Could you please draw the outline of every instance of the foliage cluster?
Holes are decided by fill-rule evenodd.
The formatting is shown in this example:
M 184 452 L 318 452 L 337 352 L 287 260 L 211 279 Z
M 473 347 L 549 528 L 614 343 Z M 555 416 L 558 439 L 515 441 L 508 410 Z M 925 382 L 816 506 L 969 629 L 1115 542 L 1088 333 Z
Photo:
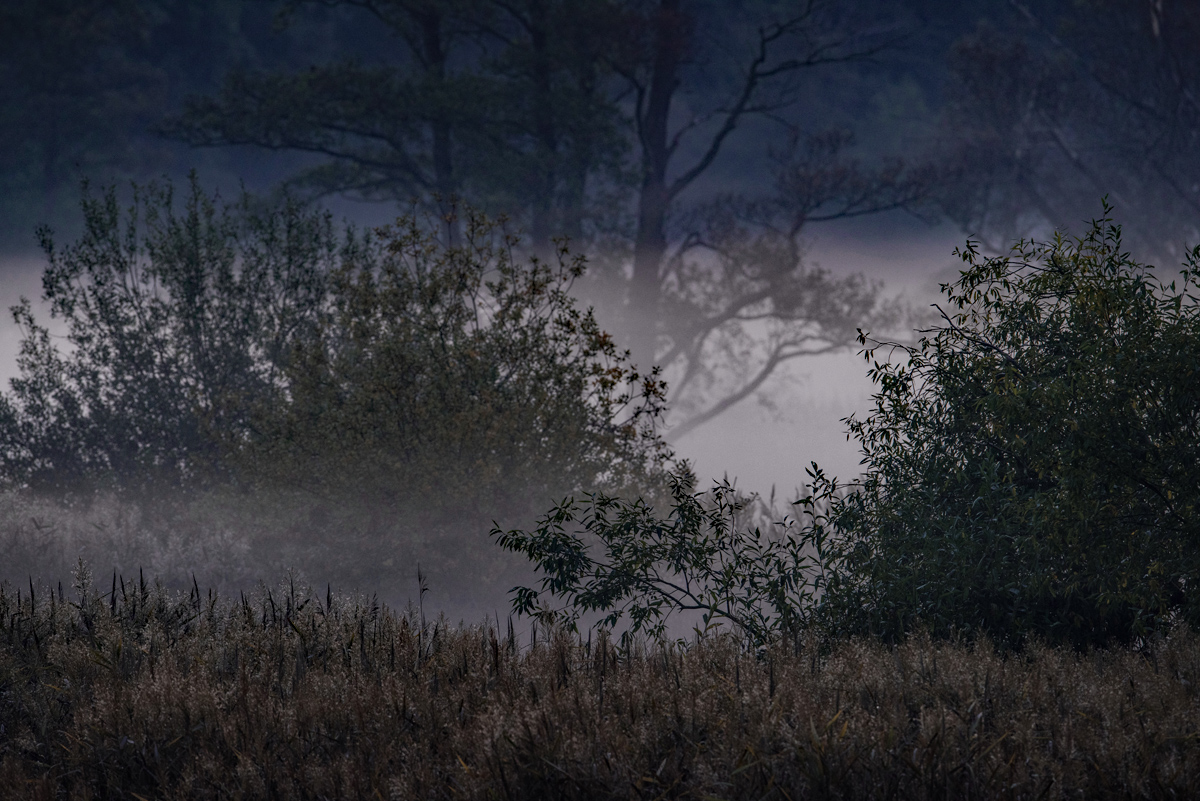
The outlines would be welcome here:
M 1184 632 L 1157 642 L 1149 653 L 1039 649 L 1005 658 L 982 642 L 971 648 L 917 638 L 895 649 L 867 641 L 844 641 L 830 652 L 773 650 L 756 659 L 726 637 L 706 637 L 690 648 L 614 646 L 606 639 L 582 641 L 555 632 L 526 645 L 492 625 L 455 629 L 361 599 L 307 591 L 290 584 L 226 601 L 198 591 L 173 597 L 141 580 L 116 577 L 100 591 L 81 572 L 74 591 L 0 592 L 0 797 L 544 798 L 779 797 L 1030 798 L 1186 796 L 1197 780 L 1196 720 L 1200 714 L 1200 643 Z
M 1081 645 L 1134 641 L 1181 621 L 1200 624 L 1197 600 L 1200 475 L 1200 311 L 1192 284 L 1200 251 L 1193 251 L 1178 280 L 1165 283 L 1121 249 L 1121 231 L 1106 215 L 1081 238 L 1019 244 L 1006 257 L 982 258 L 970 245 L 960 253 L 966 265 L 959 280 L 944 288 L 949 306 L 938 325 L 895 359 L 875 362 L 871 374 L 879 389 L 871 416 L 849 422 L 868 467 L 860 491 L 848 496 L 836 522 L 850 540 L 838 603 L 866 629 L 894 637 L 920 621 L 939 634 L 955 630 L 1017 641 L 1028 635 Z
M 80 240 L 60 250 L 46 230 L 41 236 L 49 260 L 42 279 L 52 327 L 40 325 L 28 300 L 13 311 L 23 330 L 18 376 L 0 402 L 0 476 L 8 486 L 86 502 L 107 492 L 150 509 L 183 492 L 229 497 L 248 491 L 284 498 L 286 507 L 309 511 L 308 532 L 373 563 L 407 556 L 403 546 L 421 538 L 431 547 L 486 551 L 486 528 L 493 519 L 515 522 L 565 493 L 598 489 L 632 493 L 652 490 L 668 452 L 655 430 L 664 390 L 654 374 L 639 374 L 589 312 L 579 309 L 567 291 L 586 265 L 563 246 L 547 260 L 525 259 L 503 226 L 467 210 L 452 226 L 412 214 L 377 232 L 340 231 L 329 216 L 289 201 L 275 207 L 244 198 L 231 205 L 205 194 L 194 181 L 182 204 L 167 187 L 139 191 L 124 213 L 113 190 L 84 200 L 86 229 Z M 443 238 L 449 228 L 460 238 L 453 245 Z
M 832 565 L 838 547 L 830 538 L 828 498 L 810 495 L 800 500 L 802 525 L 791 519 L 771 520 L 775 505 L 741 495 L 726 481 L 707 492 L 696 493 L 695 478 L 687 464 L 670 476 L 670 511 L 664 518 L 642 499 L 632 501 L 600 493 L 579 502 L 570 497 L 542 518 L 532 531 L 494 529 L 492 534 L 504 548 L 526 555 L 543 574 L 539 589 L 518 586 L 514 591 L 513 610 L 577 632 L 580 620 L 596 612 L 603 616 L 595 625 L 611 631 L 623 626 L 622 643 L 645 634 L 661 640 L 667 636 L 672 615 L 699 613 L 698 631 L 706 632 L 728 623 L 752 647 L 761 649 L 783 638 L 797 640 L 814 621 L 813 615 L 822 590 L 825 569 Z M 605 552 L 600 558 L 592 556 L 597 546 Z
M 60 348 L 50 328 L 38 324 L 28 299 L 12 310 L 22 334 L 17 376 L 0 404 L 2 473 L 6 483 L 59 493 L 91 491 L 116 487 L 136 495 L 200 480 L 221 462 L 213 431 L 247 431 L 251 399 L 278 397 L 279 376 L 296 341 L 314 331 L 327 295 L 327 275 L 339 264 L 338 240 L 330 219 L 290 203 L 275 213 L 254 209 L 249 200 L 227 207 L 205 196 L 194 180 L 181 210 L 170 187 L 151 187 L 136 193 L 126 214 L 111 189 L 98 197 L 85 192 L 82 207 L 86 229 L 77 241 L 59 249 L 49 229 L 38 232 L 48 261 L 43 272 L 43 298 L 69 347 Z
M 531 557 L 543 575 L 540 593 L 558 598 L 570 623 L 582 612 L 612 608 L 611 623 L 627 608 L 635 628 L 652 628 L 674 609 L 704 609 L 706 623 L 717 617 L 730 622 L 756 646 L 801 625 L 815 624 L 828 633 L 871 634 L 895 641 L 922 626 L 938 636 L 986 636 L 1006 645 L 1020 645 L 1031 637 L 1083 646 L 1138 642 L 1179 622 L 1198 626 L 1200 459 L 1200 308 L 1192 289 L 1198 249 L 1177 281 L 1163 283 L 1121 249 L 1120 229 L 1105 216 L 1082 238 L 1020 244 L 1006 257 L 984 258 L 968 244 L 959 281 L 943 287 L 950 310 L 913 345 L 876 342 L 860 335 L 878 391 L 871 414 L 847 422 L 863 453 L 864 476 L 849 488 L 813 469 L 809 494 L 799 501 L 801 518 L 777 529 L 738 533 L 732 510 L 720 494 L 709 509 L 677 478 L 671 514 L 664 520 L 645 508 L 597 495 L 584 506 L 569 502 L 544 518 L 533 532 L 509 532 L 500 541 Z M 539 602 L 539 591 L 525 588 L 518 593 L 516 608 L 530 612 Z M 563 528 L 576 523 L 587 541 Z
M 653 375 L 638 374 L 589 311 L 580 310 L 567 291 L 586 266 L 561 243 L 552 262 L 518 256 L 519 239 L 473 213 L 467 213 L 455 247 L 436 241 L 414 216 L 376 232 L 377 240 L 354 245 L 330 278 L 330 306 L 314 337 L 298 340 L 284 372 L 288 403 L 259 415 L 251 446 L 244 449 L 258 475 L 283 471 L 292 483 L 319 491 L 331 485 L 343 496 L 352 491 L 362 500 L 404 510 L 438 506 L 446 516 L 461 515 L 464 500 L 500 518 L 510 517 L 514 504 L 531 511 L 559 493 L 593 486 L 635 493 L 643 490 L 666 452 L 653 427 L 662 404 L 662 386 Z

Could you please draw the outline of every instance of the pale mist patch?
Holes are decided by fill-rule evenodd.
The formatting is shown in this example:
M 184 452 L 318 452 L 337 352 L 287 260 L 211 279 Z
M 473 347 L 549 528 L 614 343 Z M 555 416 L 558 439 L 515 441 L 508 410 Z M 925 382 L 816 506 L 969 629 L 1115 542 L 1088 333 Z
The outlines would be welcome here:
M 42 292 L 41 275 L 45 264 L 44 259 L 31 255 L 21 256 L 0 256 L 0 389 L 8 392 L 10 379 L 17 375 L 17 359 L 19 352 L 21 333 L 13 321 L 10 309 L 19 303 L 22 297 L 28 298 L 33 304 L 38 321 L 44 325 L 50 322 L 49 310 L 41 302 Z M 59 333 L 54 326 L 50 326 L 52 333 Z
M 728 412 L 673 443 L 678 455 L 692 461 L 701 484 L 728 476 L 742 491 L 768 496 L 774 487 L 778 501 L 789 502 L 807 481 L 806 470 L 814 460 L 830 475 L 849 482 L 861 473 L 859 448 L 853 440 L 847 441 L 845 417 L 870 413 L 873 387 L 866 375 L 869 365 L 853 347 L 837 353 L 794 360 L 772 378 L 757 397 L 747 398 Z M 939 284 L 956 280 L 962 262 L 952 253 L 966 238 L 952 227 L 914 227 L 911 219 L 900 216 L 888 220 L 842 221 L 815 227 L 807 254 L 810 262 L 839 276 L 860 273 L 883 284 L 883 296 L 900 298 L 918 313 L 934 314 L 931 305 L 940 298 Z
M 807 480 L 806 470 L 814 460 L 828 473 L 846 481 L 860 473 L 857 445 L 846 438 L 845 416 L 868 409 L 871 386 L 865 375 L 864 362 L 853 353 L 815 357 L 792 366 L 774 380 L 781 386 L 767 392 L 768 404 L 750 398 L 674 443 L 677 455 L 691 461 L 702 484 L 727 477 L 742 491 L 769 496 L 773 487 L 779 500 L 791 500 Z
M 486 616 L 506 619 L 511 586 L 535 581 L 528 566 L 501 552 L 482 527 L 460 532 L 445 543 L 416 541 L 391 553 L 379 542 L 403 520 L 364 520 L 350 510 L 323 512 L 276 499 L 228 498 L 181 504 L 152 518 L 108 498 L 86 508 L 62 509 L 44 502 L 8 496 L 0 498 L 0 553 L 8 580 L 67 581 L 78 557 L 88 558 L 99 582 L 109 581 L 114 571 L 130 580 L 140 569 L 182 591 L 195 579 L 202 588 L 217 587 L 226 596 L 264 584 L 272 587 L 292 568 L 318 588 L 332 582 L 335 591 L 378 593 L 380 599 L 398 606 L 418 599 L 417 564 L 427 577 L 426 612 L 474 622 Z M 701 489 L 727 475 L 741 491 L 769 496 L 773 487 L 781 511 L 806 481 L 805 469 L 814 461 L 845 482 L 860 472 L 858 446 L 846 438 L 845 416 L 869 411 L 872 387 L 866 376 L 867 365 L 852 349 L 841 353 L 798 360 L 773 379 L 763 399 L 750 398 L 675 443 L 676 454 L 693 462 Z M 847 226 L 813 238 L 810 258 L 837 274 L 862 272 L 885 283 L 885 294 L 901 293 L 915 306 L 926 306 L 937 298 L 937 282 L 955 279 L 958 270 L 952 252 L 962 237 L 945 230 L 905 236 L 880 236 Z M 39 323 L 50 324 L 49 312 L 40 304 L 43 258 L 29 256 L 0 263 L 0 387 L 15 375 L 20 334 L 7 310 L 24 295 L 34 303 Z

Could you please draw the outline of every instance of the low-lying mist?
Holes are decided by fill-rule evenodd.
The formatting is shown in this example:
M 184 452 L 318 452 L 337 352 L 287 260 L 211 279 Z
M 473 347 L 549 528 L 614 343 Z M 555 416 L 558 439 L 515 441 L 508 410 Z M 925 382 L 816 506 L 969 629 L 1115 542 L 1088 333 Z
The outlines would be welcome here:
M 14 583 L 67 584 L 80 558 L 99 576 L 147 574 L 172 589 L 186 590 L 196 582 L 226 595 L 277 581 L 290 570 L 314 585 L 375 594 L 396 607 L 422 596 L 417 571 L 424 577 L 426 608 L 471 621 L 509 608 L 511 587 L 533 583 L 529 562 L 500 549 L 489 535 L 494 521 L 504 526 L 527 526 L 566 495 L 558 492 L 523 499 L 523 514 L 506 518 L 494 509 L 463 507 L 459 526 L 422 522 L 421 511 L 351 493 L 341 497 L 311 492 L 244 488 L 219 491 L 158 491 L 150 501 L 111 491 L 63 502 L 18 491 L 7 491 L 0 500 L 0 578 Z M 857 445 L 847 440 L 843 418 L 869 409 L 871 388 L 861 357 L 850 348 L 831 354 L 797 360 L 780 370 L 758 394 L 671 444 L 676 457 L 690 461 L 703 486 L 727 476 L 742 492 L 772 497 L 780 519 L 806 479 L 805 470 L 814 460 L 833 475 L 849 480 L 859 472 Z M 811 259 L 837 274 L 864 272 L 915 307 L 925 306 L 949 270 L 952 239 L 946 232 L 878 231 L 862 225 L 837 228 L 812 244 Z M 0 302 L 7 308 L 28 297 L 60 346 L 71 348 L 63 320 L 50 318 L 42 296 L 41 275 L 46 259 L 27 256 L 6 260 Z M 0 336 L 0 377 L 6 386 L 16 374 L 21 330 L 9 321 Z
M 228 598 L 264 585 L 272 588 L 286 575 L 306 584 L 372 595 L 396 609 L 422 600 L 418 569 L 425 581 L 424 605 L 432 616 L 443 611 L 450 619 L 474 622 L 509 608 L 508 589 L 533 579 L 528 562 L 499 548 L 489 537 L 489 526 L 472 514 L 458 531 L 423 530 L 405 525 L 408 515 L 263 492 L 185 494 L 139 503 L 110 494 L 72 505 L 10 491 L 0 497 L 0 552 L 5 553 L 0 579 L 16 586 L 69 586 L 80 559 L 103 584 L 113 575 L 159 581 L 170 591 L 186 591 L 196 584 Z

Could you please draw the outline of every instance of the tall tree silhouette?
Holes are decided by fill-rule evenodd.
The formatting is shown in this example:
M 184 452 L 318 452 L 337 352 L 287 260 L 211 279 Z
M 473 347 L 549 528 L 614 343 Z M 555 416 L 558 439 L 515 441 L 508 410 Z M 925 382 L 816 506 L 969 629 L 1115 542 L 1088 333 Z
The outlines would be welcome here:
M 328 0 L 320 5 L 359 10 L 394 33 L 394 51 L 370 64 L 347 58 L 298 73 L 233 72 L 219 95 L 193 99 L 168 130 L 197 145 L 252 144 L 267 148 L 305 151 L 326 158 L 294 179 L 322 191 L 401 200 L 438 198 L 445 215 L 454 195 L 487 209 L 514 214 L 530 229 L 533 249 L 548 254 L 551 239 L 560 233 L 607 249 L 619 268 L 605 271 L 626 342 L 644 371 L 657 364 L 673 377 L 678 435 L 687 432 L 757 391 L 783 362 L 850 344 L 855 330 L 891 319 L 878 302 L 878 290 L 859 279 L 836 280 L 804 263 L 800 241 L 807 223 L 910 206 L 927 195 L 934 174 L 895 161 L 867 166 L 845 156 L 852 137 L 800 124 L 798 89 L 806 73 L 872 58 L 893 43 L 889 35 L 850 17 L 844 3 L 814 0 L 776 4 L 765 10 L 747 3 L 713 6 L 682 0 L 422 0 Z M 764 139 L 755 157 L 773 156 L 774 183 L 752 197 L 717 194 L 703 186 L 741 130 Z

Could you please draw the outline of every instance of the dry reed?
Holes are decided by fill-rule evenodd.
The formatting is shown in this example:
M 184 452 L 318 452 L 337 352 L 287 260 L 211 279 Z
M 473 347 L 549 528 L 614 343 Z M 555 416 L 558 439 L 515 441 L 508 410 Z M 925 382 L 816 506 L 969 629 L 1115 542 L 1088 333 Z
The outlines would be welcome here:
M 754 655 L 721 635 L 682 648 L 645 645 L 621 652 L 605 637 L 582 642 L 559 631 L 522 644 L 510 625 L 457 628 L 425 621 L 418 610 L 394 611 L 367 600 L 303 591 L 291 584 L 226 601 L 198 590 L 177 597 L 140 579 L 115 578 L 98 592 L 84 571 L 73 590 L 0 589 L 0 795 L 9 798 L 906 798 L 1147 798 L 1188 796 L 1200 778 L 1200 638 L 1182 630 L 1143 651 L 1098 651 L 1087 655 L 1034 647 L 1018 655 L 918 638 L 892 649 L 865 640 Z

